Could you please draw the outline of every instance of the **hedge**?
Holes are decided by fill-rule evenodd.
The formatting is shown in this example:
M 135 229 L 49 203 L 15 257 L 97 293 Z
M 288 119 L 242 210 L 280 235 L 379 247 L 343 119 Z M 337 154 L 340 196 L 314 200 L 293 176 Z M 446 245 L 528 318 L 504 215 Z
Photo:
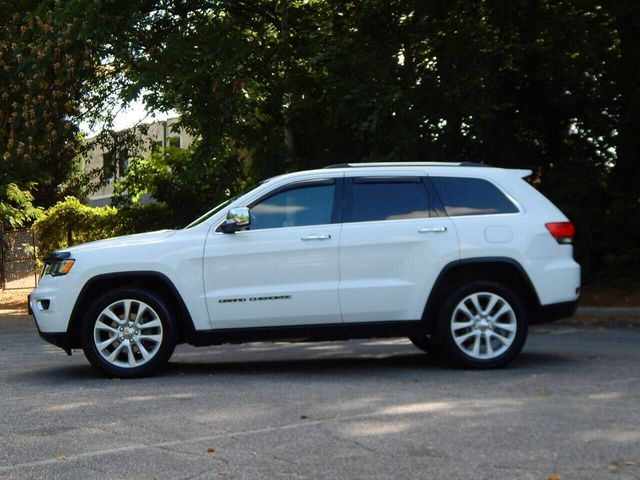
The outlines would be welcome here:
M 90 207 L 83 204 L 75 197 L 66 197 L 64 201 L 59 202 L 47 210 L 41 218 L 34 223 L 33 230 L 38 240 L 40 256 L 77 244 L 118 236 L 172 227 L 171 211 L 163 204 L 159 203 L 139 205 L 118 209 L 111 206 L 97 207 Z

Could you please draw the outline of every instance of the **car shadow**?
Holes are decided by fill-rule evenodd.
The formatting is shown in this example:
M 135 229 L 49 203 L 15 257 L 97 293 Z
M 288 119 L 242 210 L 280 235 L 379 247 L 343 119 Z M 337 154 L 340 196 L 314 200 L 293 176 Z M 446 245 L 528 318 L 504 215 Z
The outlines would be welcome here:
M 521 352 L 507 368 L 512 369 L 534 369 L 541 366 L 562 365 L 563 368 L 571 364 L 581 363 L 576 358 L 569 355 L 565 355 L 558 353 L 528 351 L 526 352 Z
M 319 374 L 326 373 L 331 374 L 338 373 L 378 373 L 383 371 L 400 370 L 412 371 L 430 369 L 449 368 L 447 363 L 423 353 L 418 352 L 414 354 L 399 354 L 380 357 L 357 357 L 359 356 L 334 358 L 329 357 L 296 359 L 292 360 L 278 359 L 245 360 L 239 361 L 214 361 L 210 362 L 198 361 L 170 362 L 164 372 L 170 374 L 182 373 L 187 374 L 265 374 L 294 373 Z
M 556 354 L 532 352 L 521 353 L 512 363 L 502 368 L 484 371 L 460 367 L 452 364 L 437 356 L 417 352 L 413 354 L 398 354 L 381 357 L 351 357 L 284 360 L 278 359 L 274 360 L 214 361 L 210 362 L 198 361 L 170 362 L 160 375 L 169 376 L 179 374 L 189 375 L 236 374 L 264 375 L 297 373 L 314 374 L 333 374 L 338 372 L 342 374 L 374 374 L 389 371 L 399 371 L 408 373 L 425 372 L 468 372 L 507 372 L 523 370 L 534 370 L 552 365 L 560 365 L 564 367 L 575 361 L 570 357 Z
M 160 378 L 164 379 L 185 376 L 257 376 L 303 374 L 310 376 L 335 375 L 365 376 L 366 378 L 391 372 L 412 375 L 423 375 L 426 371 L 435 376 L 450 375 L 455 372 L 462 374 L 497 375 L 507 375 L 521 371 L 535 373 L 550 366 L 560 366 L 565 370 L 569 365 L 581 362 L 571 357 L 559 354 L 536 352 L 523 352 L 509 365 L 499 369 L 483 371 L 462 368 L 452 365 L 438 357 L 420 352 L 377 356 L 373 355 L 332 358 L 325 356 L 321 358 L 275 359 L 264 358 L 228 361 L 215 359 L 210 361 L 199 359 L 179 361 L 172 361 L 163 369 L 147 379 Z M 102 375 L 87 363 L 64 366 L 51 366 L 36 370 L 10 376 L 7 380 L 12 383 L 27 380 L 32 381 L 36 380 L 42 384 L 79 383 L 90 380 L 105 380 L 111 377 Z M 203 351 L 203 358 L 208 354 Z

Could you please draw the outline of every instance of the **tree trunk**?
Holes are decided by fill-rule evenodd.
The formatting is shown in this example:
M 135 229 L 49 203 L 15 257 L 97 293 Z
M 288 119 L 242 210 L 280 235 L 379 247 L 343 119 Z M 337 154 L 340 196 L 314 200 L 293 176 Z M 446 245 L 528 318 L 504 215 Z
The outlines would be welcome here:
M 282 65 L 284 72 L 284 92 L 282 98 L 282 106 L 283 126 L 284 142 L 287 153 L 287 166 L 290 167 L 294 166 L 296 162 L 296 153 L 295 136 L 291 124 L 291 109 L 292 95 L 290 91 L 290 79 L 289 68 L 287 62 L 283 60 Z M 278 3 L 277 10 L 280 20 L 280 41 L 283 52 L 288 51 L 289 43 L 289 25 L 288 8 L 289 4 L 288 0 L 282 0 Z

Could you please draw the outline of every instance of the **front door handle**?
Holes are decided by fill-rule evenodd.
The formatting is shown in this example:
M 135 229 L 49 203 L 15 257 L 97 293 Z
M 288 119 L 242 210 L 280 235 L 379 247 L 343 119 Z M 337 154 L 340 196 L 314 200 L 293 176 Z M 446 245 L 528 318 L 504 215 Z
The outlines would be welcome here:
M 447 228 L 443 226 L 439 227 L 432 227 L 422 228 L 418 230 L 418 233 L 442 233 L 447 231 Z
M 302 241 L 317 240 L 326 240 L 331 239 L 331 235 L 329 234 L 312 234 L 301 238 Z

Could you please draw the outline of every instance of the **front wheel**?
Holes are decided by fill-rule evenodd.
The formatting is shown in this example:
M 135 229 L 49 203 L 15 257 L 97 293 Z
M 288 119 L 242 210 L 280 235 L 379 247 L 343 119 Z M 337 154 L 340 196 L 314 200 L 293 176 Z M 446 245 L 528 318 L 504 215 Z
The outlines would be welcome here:
M 484 281 L 476 281 L 461 287 L 451 293 L 445 300 L 439 313 L 436 327 L 438 343 L 443 349 L 449 359 L 460 365 L 475 368 L 496 368 L 507 364 L 520 352 L 524 345 L 527 335 L 528 322 L 526 309 L 522 301 L 516 293 L 499 283 Z
M 121 377 L 136 377 L 146 375 L 165 364 L 173 352 L 175 345 L 174 330 L 170 312 L 162 300 L 158 298 L 151 292 L 142 289 L 124 288 L 106 293 L 91 304 L 85 316 L 82 328 L 82 344 L 85 355 L 92 365 L 107 375 Z

